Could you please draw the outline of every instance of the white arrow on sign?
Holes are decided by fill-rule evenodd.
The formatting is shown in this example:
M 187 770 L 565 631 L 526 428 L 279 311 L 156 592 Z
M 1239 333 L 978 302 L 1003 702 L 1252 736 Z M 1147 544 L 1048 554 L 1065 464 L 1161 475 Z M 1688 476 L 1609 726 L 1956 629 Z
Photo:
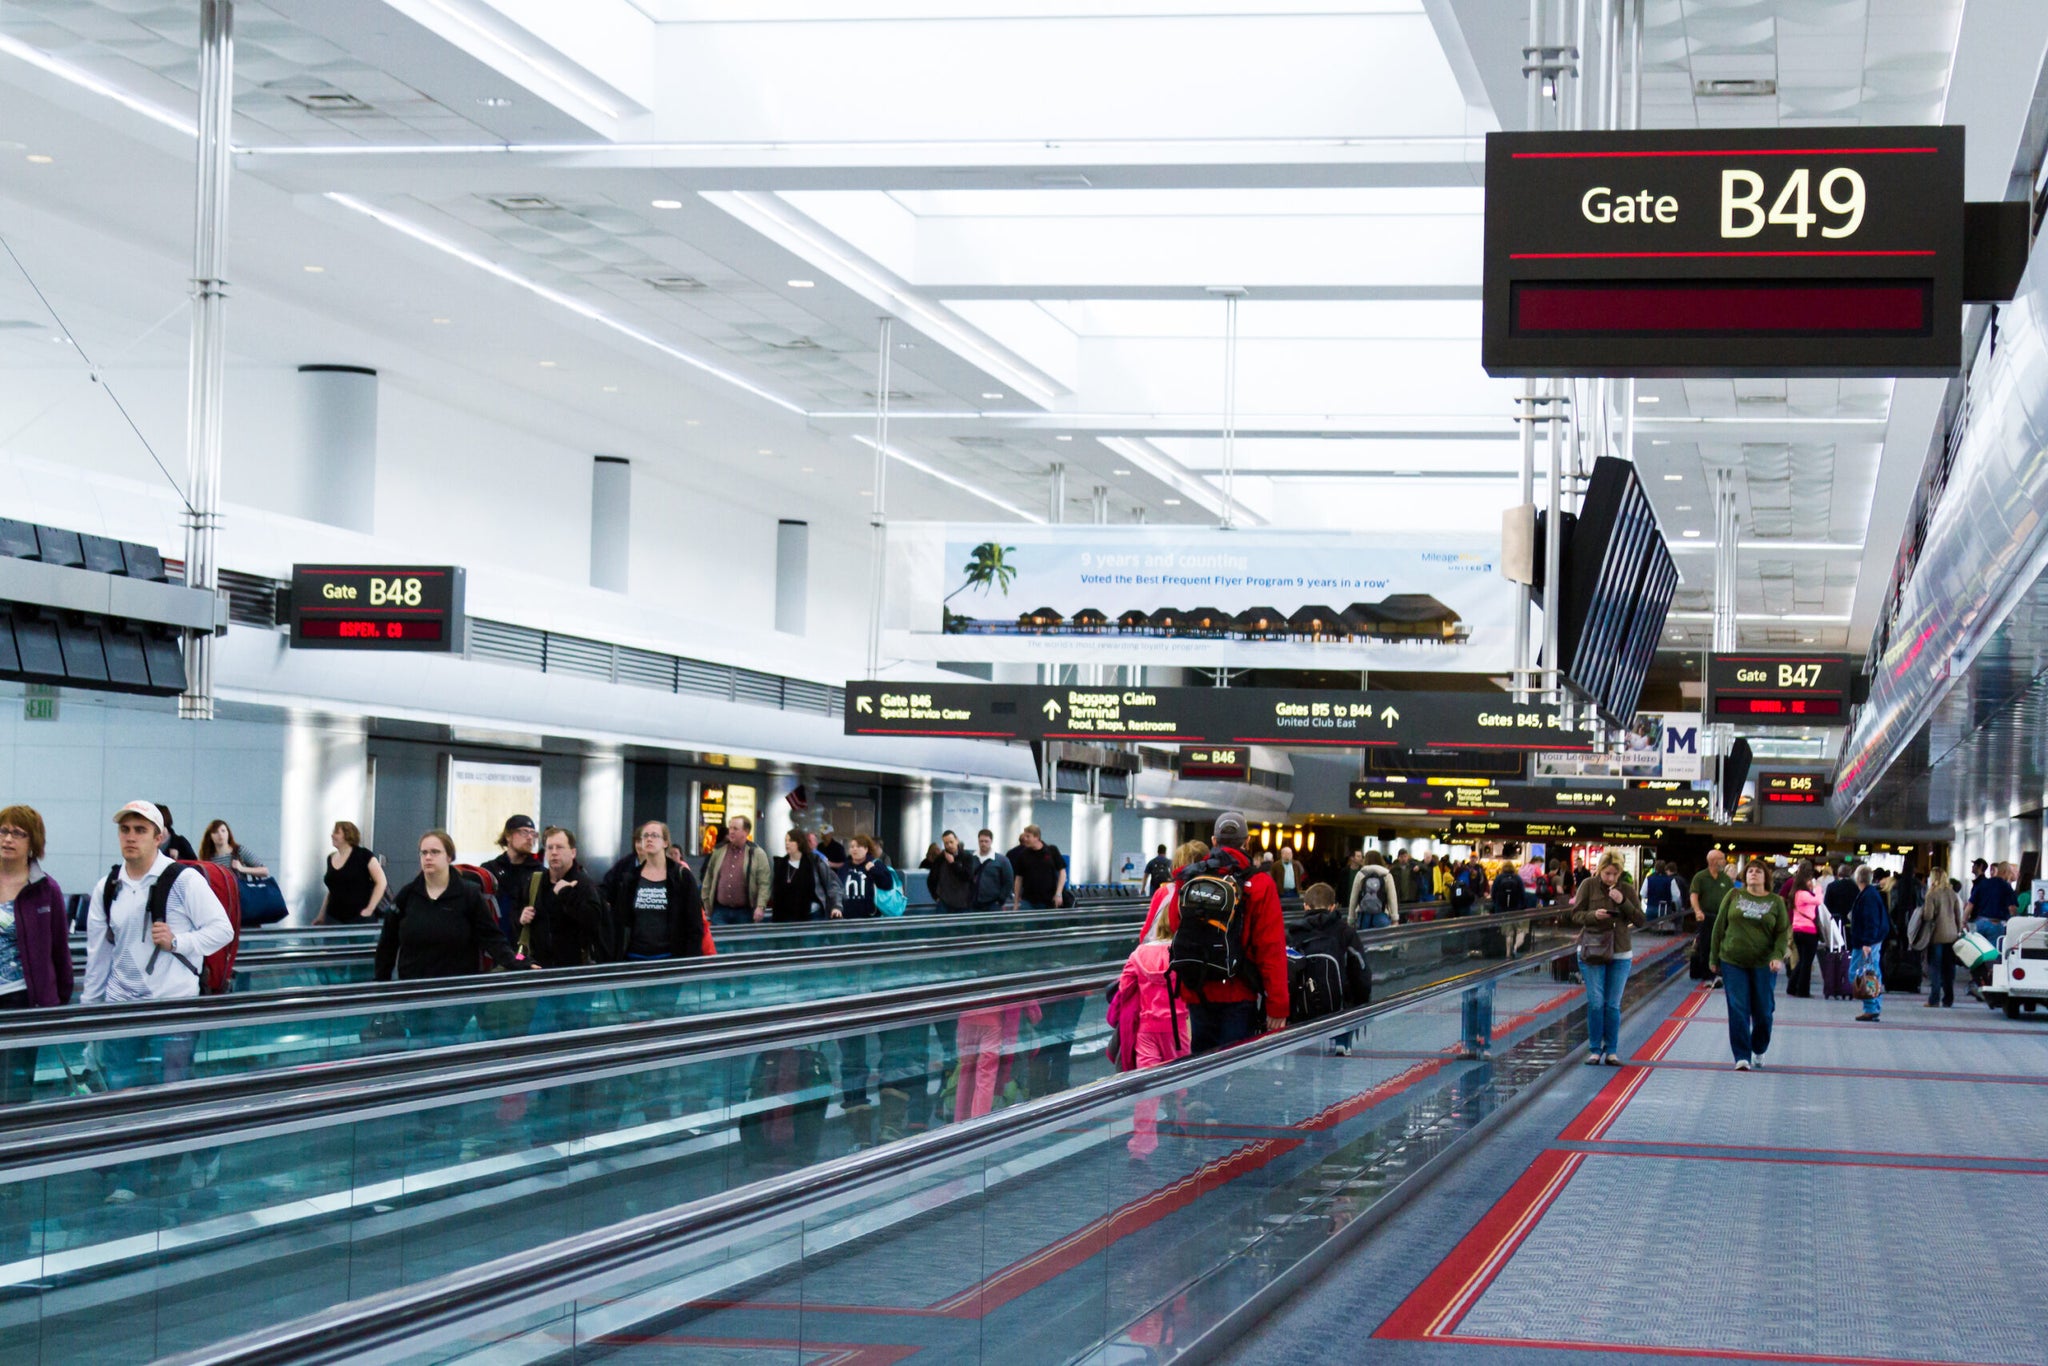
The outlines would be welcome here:
M 1391 728 L 1394 722 L 1399 719 L 1400 713 L 1390 705 L 1383 708 L 1381 718 L 1386 728 Z
M 859 696 L 856 700 L 856 712 L 861 713 L 873 713 L 873 699 L 867 696 Z
M 1049 699 L 1043 704 L 1042 711 L 1049 720 L 1057 717 L 1061 709 L 1059 703 L 1054 699 Z

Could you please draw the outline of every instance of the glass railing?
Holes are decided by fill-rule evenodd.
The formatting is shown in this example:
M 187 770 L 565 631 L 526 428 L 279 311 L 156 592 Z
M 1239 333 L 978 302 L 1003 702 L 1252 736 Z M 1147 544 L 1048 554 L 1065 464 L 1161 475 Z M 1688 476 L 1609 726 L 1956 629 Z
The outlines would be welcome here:
M 721 955 L 821 946 L 1000 933 L 1031 928 L 1106 925 L 1129 920 L 1135 925 L 1144 913 L 1142 902 L 1104 902 L 1063 911 L 919 914 L 896 918 L 716 927 L 713 936 Z M 238 954 L 234 990 L 239 994 L 320 989 L 372 982 L 377 927 L 246 931 Z M 73 935 L 72 944 L 75 970 L 82 982 L 85 960 L 83 936 Z
M 416 1362 L 572 1360 L 587 1353 L 629 1363 L 738 1358 L 771 1342 L 795 1361 L 861 1346 L 879 1361 L 930 1351 L 961 1362 L 1161 1362 L 1220 1328 L 1355 1228 L 1368 1226 L 1380 1201 L 1416 1173 L 1435 1169 L 1459 1142 L 1549 1076 L 1584 1037 L 1583 994 L 1546 960 L 1520 966 L 1479 960 L 1433 990 L 1214 1056 L 1113 1080 L 987 1118 L 603 1228 L 218 1348 L 207 1358 L 227 1365 L 285 1358 L 293 1344 L 378 1352 L 384 1360 Z M 1638 1003 L 1683 968 L 1680 939 L 1644 933 L 1627 1000 Z M 1492 1058 L 1464 1057 L 1477 1042 Z
M 459 1075 L 392 1079 L 336 1105 L 305 1094 L 199 1117 L 181 1111 L 121 1126 L 68 1124 L 10 1137 L 0 1148 L 0 1246 L 16 1250 L 0 1271 L 13 1296 L 0 1299 L 0 1361 L 144 1360 L 528 1249 L 1107 1079 L 1101 989 L 1115 963 L 1080 972 L 1089 989 L 962 997 L 963 1004 L 877 1028 L 848 1023 L 775 1036 L 739 1023 L 723 1037 L 608 1048 L 599 1034 L 582 1057 L 471 1059 Z M 1467 923 L 1402 934 L 1375 956 L 1381 994 L 1469 976 L 1561 942 L 1556 932 Z M 1354 1054 L 1310 1089 L 1311 1116 L 1358 1103 L 1395 1058 L 1435 1057 L 1444 1014 L 1425 1005 L 1354 1031 Z M 1498 984 L 1497 1047 L 1522 1037 L 1572 988 L 1546 982 Z M 1203 1117 L 1200 1097 L 1146 1114 L 1155 1140 L 1188 1123 L 1239 1124 L 1242 1106 Z M 196 1283 L 234 1285 L 233 1297 L 190 1295 Z

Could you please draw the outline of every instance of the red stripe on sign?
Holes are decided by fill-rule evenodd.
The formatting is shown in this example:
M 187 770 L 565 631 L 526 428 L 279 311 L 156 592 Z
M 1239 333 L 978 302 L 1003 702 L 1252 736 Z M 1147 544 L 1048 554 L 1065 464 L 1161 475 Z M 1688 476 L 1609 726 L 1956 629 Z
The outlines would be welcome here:
M 1612 159 L 1635 158 L 1689 158 L 1727 156 L 1884 155 L 1935 154 L 1939 149 L 1932 147 L 1887 147 L 1883 148 L 1816 148 L 1600 151 L 1515 152 L 1510 155 L 1515 159 Z
M 1519 335 L 1560 337 L 1619 334 L 1738 334 L 1912 333 L 1928 326 L 1928 289 L 1919 283 L 1790 284 L 1759 281 L 1714 285 L 1548 282 L 1518 282 L 1513 286 L 1511 330 Z
M 1850 257 L 1931 257 L 1938 254 L 1932 249 L 1894 250 L 1790 250 L 1712 251 L 1609 252 L 1514 253 L 1509 257 L 1514 260 L 1687 259 Z

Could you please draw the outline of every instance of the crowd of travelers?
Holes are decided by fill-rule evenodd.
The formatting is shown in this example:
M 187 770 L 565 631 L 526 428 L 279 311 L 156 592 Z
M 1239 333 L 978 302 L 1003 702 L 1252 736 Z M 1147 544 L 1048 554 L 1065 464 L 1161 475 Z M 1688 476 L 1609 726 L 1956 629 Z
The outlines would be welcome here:
M 1621 1006 L 1641 927 L 1668 918 L 1694 937 L 1693 976 L 1725 994 L 1736 1069 L 1759 1069 L 1769 1049 L 1780 972 L 1789 995 L 1855 1000 L 1859 1022 L 1881 1020 L 1886 983 L 1925 980 L 1927 1007 L 1953 1006 L 1958 942 L 1973 933 L 1995 943 L 2018 908 L 2012 865 L 1975 864 L 1968 890 L 1937 868 L 1931 880 L 1809 858 L 1788 868 L 1750 858 L 1737 878 L 1718 848 L 1688 881 L 1669 863 L 1648 862 L 1640 887 L 1613 851 L 1588 868 L 1573 861 L 1355 853 L 1327 874 L 1290 848 L 1252 853 L 1244 816 L 1226 811 L 1205 839 L 1159 849 L 1143 873 L 1148 906 L 1138 940 L 1109 996 L 1112 1062 L 1127 1070 L 1154 1068 L 1354 1008 L 1372 999 L 1364 933 L 1414 920 L 1555 906 L 1579 938 L 1569 969 L 1585 988 L 1588 1065 L 1619 1066 Z M 720 927 L 902 915 L 908 878 L 920 874 L 938 912 L 1048 910 L 1074 904 L 1066 857 L 1032 825 L 1004 852 L 990 829 L 943 833 L 912 874 L 896 868 L 874 835 L 791 830 L 773 856 L 736 815 L 707 854 L 693 860 L 658 819 L 640 823 L 628 854 L 600 871 L 582 863 L 575 832 L 516 814 L 505 822 L 491 859 L 465 865 L 448 831 L 430 830 L 418 840 L 418 874 L 396 889 L 351 822 L 333 825 L 319 922 L 379 925 L 374 977 L 402 981 L 714 955 Z M 161 804 L 134 800 L 114 813 L 120 860 L 86 895 L 83 981 L 74 981 L 65 896 L 43 869 L 46 835 L 40 815 L 24 805 L 0 809 L 0 1010 L 192 998 L 209 990 L 210 961 L 239 934 L 216 879 L 266 880 L 270 873 L 221 820 L 208 824 L 194 850 Z M 1064 1090 L 1084 1002 L 1078 995 L 962 1013 L 932 1063 L 930 1025 L 842 1040 L 838 1092 L 857 1142 L 988 1113 L 999 1101 Z M 189 1074 L 192 1036 L 104 1042 L 95 1059 L 109 1087 L 137 1083 L 146 1046 L 163 1081 Z M 1492 980 L 1461 992 L 1460 1056 L 1492 1056 Z M 0 1105 L 32 1095 L 35 1052 L 15 1049 L 0 1068 Z M 1156 1108 L 1140 1110 L 1131 1151 L 1156 1147 Z M 1328 1037 L 1329 1052 L 1349 1053 L 1354 1030 Z

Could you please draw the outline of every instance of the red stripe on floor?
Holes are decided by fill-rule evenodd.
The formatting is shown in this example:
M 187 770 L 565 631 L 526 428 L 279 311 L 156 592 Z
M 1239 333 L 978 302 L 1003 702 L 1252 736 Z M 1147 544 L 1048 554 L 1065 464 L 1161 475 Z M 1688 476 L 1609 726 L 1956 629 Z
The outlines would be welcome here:
M 1002 1306 L 1101 1253 L 1112 1244 L 1184 1208 L 1208 1192 L 1263 1166 L 1299 1146 L 1301 1141 L 1276 1139 L 1260 1141 L 1207 1164 L 1168 1186 L 1096 1220 L 1030 1256 L 991 1275 L 980 1284 L 933 1306 L 933 1310 L 964 1317 L 977 1317 Z
M 1507 1338 L 1447 1333 L 1434 1340 L 1466 1344 L 1549 1350 L 1692 1357 L 1741 1361 L 1797 1363 L 1823 1363 L 1827 1366 L 2034 1366 L 2025 1362 L 1955 1361 L 1936 1362 L 1915 1358 L 1827 1354 L 1823 1355 L 1751 1351 L 1734 1349 Z
M 1962 1153 L 1891 1153 L 1868 1150 L 1845 1150 L 1821 1148 L 1775 1149 L 1763 1145 L 1720 1144 L 1687 1140 L 1565 1140 L 1567 1141 L 1612 1144 L 1617 1152 L 1625 1152 L 1626 1145 L 1635 1144 L 1654 1146 L 1697 1148 L 1712 1151 L 1703 1155 L 1701 1160 L 1796 1160 L 1799 1154 L 1812 1153 L 1835 1157 L 1886 1159 L 1891 1158 L 1938 1160 L 1963 1160 L 1985 1163 L 2011 1163 L 2026 1166 L 2040 1165 L 2048 1172 L 2048 1158 Z M 1749 1159 L 1736 1156 L 1743 1153 L 1764 1154 L 1768 1156 Z M 1922 1169 L 1923 1163 L 1907 1169 Z M 1867 1165 L 1885 1165 L 1881 1161 Z
M 1447 1334 L 1494 1278 L 1583 1161 L 1581 1154 L 1546 1150 L 1430 1274 L 1373 1333 L 1376 1338 L 1390 1340 L 1423 1340 Z

